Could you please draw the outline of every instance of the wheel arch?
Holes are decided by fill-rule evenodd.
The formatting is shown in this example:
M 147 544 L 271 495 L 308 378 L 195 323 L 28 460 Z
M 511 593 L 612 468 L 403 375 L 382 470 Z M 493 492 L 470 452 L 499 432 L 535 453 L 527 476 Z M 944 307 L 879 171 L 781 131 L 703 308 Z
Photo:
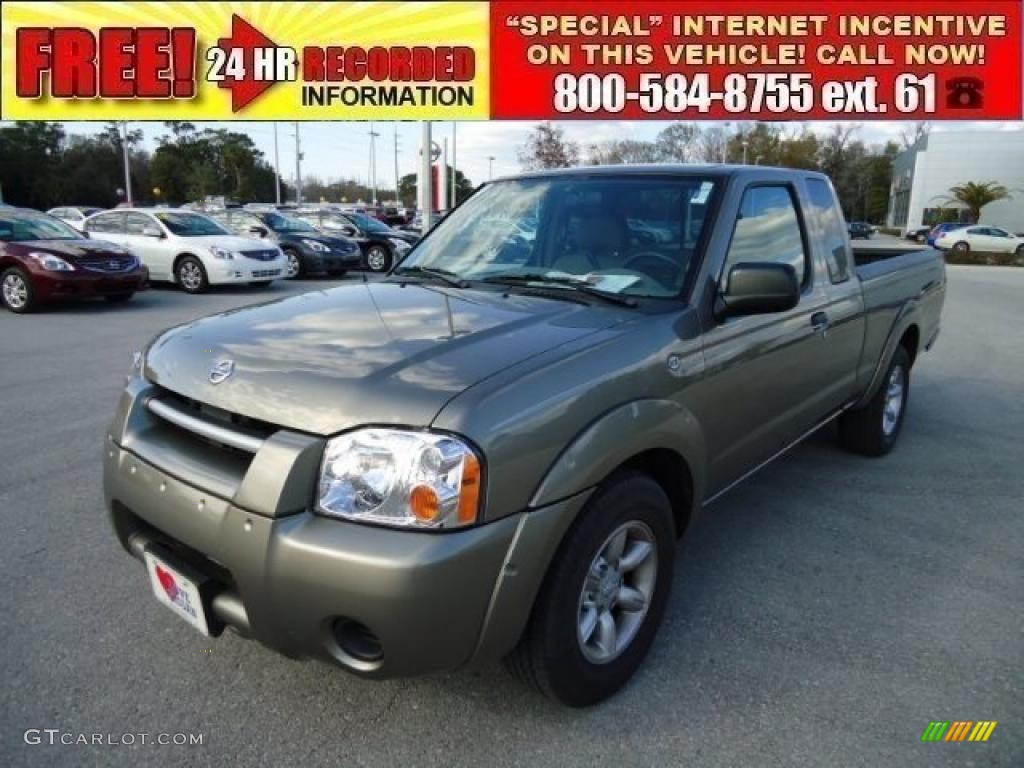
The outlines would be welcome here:
M 605 414 L 582 430 L 562 452 L 545 474 L 531 498 L 530 508 L 543 506 L 593 487 L 623 469 L 638 470 L 649 476 L 662 487 L 672 504 L 677 534 L 681 535 L 691 522 L 704 492 L 704 443 L 702 431 L 695 417 L 678 403 L 666 400 L 640 400 L 621 405 Z

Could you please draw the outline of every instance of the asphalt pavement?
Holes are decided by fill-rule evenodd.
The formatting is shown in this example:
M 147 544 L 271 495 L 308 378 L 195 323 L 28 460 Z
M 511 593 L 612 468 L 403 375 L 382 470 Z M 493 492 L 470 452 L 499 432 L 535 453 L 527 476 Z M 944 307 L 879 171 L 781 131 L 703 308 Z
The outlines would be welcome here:
M 127 305 L 79 304 L 22 317 L 0 312 L 0 506 L 4 524 L 0 542 L 0 675 L 0 765 L 379 766 L 772 766 L 1023 766 L 1024 753 L 1024 268 L 952 267 L 941 337 L 913 370 L 909 415 L 896 451 L 879 461 L 843 454 L 828 428 L 719 501 L 699 520 L 682 544 L 666 619 L 648 660 L 632 684 L 602 706 L 580 711 L 560 708 L 514 682 L 499 666 L 409 680 L 371 682 L 319 663 L 288 660 L 232 634 L 206 641 L 154 600 L 141 566 L 121 551 L 104 518 L 100 447 L 133 352 L 163 327 L 197 316 L 336 283 L 314 280 L 191 297 L 170 289 L 149 291 Z M 988 743 L 920 743 L 930 720 L 997 720 Z M 201 734 L 202 745 L 121 744 L 59 745 L 62 734 L 124 741 L 139 734 Z M 56 745 L 25 743 L 28 729 L 58 729 Z

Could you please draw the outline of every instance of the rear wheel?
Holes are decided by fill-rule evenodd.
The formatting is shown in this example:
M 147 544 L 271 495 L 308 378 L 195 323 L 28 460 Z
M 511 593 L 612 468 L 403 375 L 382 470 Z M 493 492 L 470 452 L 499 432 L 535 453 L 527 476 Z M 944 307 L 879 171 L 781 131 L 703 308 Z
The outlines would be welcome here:
M 285 275 L 286 279 L 294 279 L 302 276 L 303 272 L 302 260 L 300 254 L 295 250 L 291 248 L 285 248 L 284 252 L 287 261 Z
M 1024 257 L 1024 244 L 1023 244 L 1019 246 L 1018 246 L 1015 251 L 1015 255 L 1019 257 Z
M 179 261 L 176 270 L 177 283 L 188 293 L 196 294 L 205 292 L 209 286 L 208 280 L 205 269 L 198 258 L 191 256 L 186 256 Z
M 590 706 L 612 695 L 630 679 L 645 657 L 663 615 L 671 581 L 676 541 L 670 503 L 662 488 L 646 475 L 630 472 L 615 475 L 596 491 L 563 541 L 542 586 L 520 643 L 505 661 L 511 672 L 549 697 L 571 706 Z
M 909 396 L 909 376 L 911 361 L 906 348 L 900 345 L 896 350 L 879 390 L 865 406 L 854 411 L 848 411 L 839 418 L 839 435 L 842 446 L 847 450 L 864 455 L 878 457 L 886 454 L 894 447 L 903 423 Z
M 956 253 L 961 254 L 966 254 L 970 251 L 970 247 L 968 243 L 964 241 L 959 241 L 953 245 L 953 249 Z
M 373 245 L 368 250 L 366 256 L 367 267 L 374 272 L 384 272 L 389 270 L 391 265 L 391 255 L 387 248 L 381 245 Z
M 32 311 L 35 307 L 35 302 L 30 280 L 24 272 L 20 269 L 13 267 L 6 270 L 0 279 L 0 285 L 2 285 L 2 297 L 4 305 L 11 311 L 17 313 L 26 313 Z

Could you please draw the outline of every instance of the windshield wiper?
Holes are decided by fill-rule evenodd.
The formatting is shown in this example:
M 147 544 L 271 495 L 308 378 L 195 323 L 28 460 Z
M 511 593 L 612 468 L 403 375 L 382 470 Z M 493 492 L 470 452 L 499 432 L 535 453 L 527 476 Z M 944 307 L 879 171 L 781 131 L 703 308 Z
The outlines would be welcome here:
M 445 269 L 429 267 L 425 267 L 417 265 L 412 265 L 407 267 L 399 267 L 394 270 L 392 274 L 400 276 L 428 277 L 438 279 L 455 288 L 466 288 L 468 284 L 455 273 Z
M 597 289 L 585 280 L 569 276 L 547 275 L 540 273 L 527 273 L 511 275 L 494 275 L 481 279 L 484 283 L 499 284 L 538 288 L 553 287 L 557 290 L 567 289 L 600 299 L 619 306 L 634 307 L 638 306 L 638 302 L 632 298 L 618 295 Z

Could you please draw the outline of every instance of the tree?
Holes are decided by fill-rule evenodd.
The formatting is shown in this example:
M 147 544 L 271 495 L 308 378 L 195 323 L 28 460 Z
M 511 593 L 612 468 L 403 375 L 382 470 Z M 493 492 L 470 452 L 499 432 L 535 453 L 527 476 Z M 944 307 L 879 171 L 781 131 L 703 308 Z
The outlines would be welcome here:
M 658 162 L 661 156 L 657 143 L 630 139 L 621 139 L 606 142 L 602 144 L 591 144 L 587 151 L 589 163 L 593 165 L 605 165 L 651 163 Z
M 57 123 L 23 121 L 0 129 L 0 181 L 3 185 L 4 199 L 8 204 L 43 209 L 51 207 L 61 194 L 61 168 L 65 137 L 62 127 Z
M 397 193 L 398 199 L 408 206 L 414 206 L 418 204 L 418 195 L 417 174 L 408 174 L 400 178 Z M 474 192 L 475 186 L 462 172 L 456 169 L 455 173 L 456 193 L 456 204 L 460 204 Z M 451 185 L 452 173 L 452 168 L 448 166 L 447 183 Z
M 971 221 L 977 223 L 980 219 L 981 209 L 990 203 L 1006 199 L 1012 199 L 1009 189 L 1005 186 L 993 181 L 987 182 L 968 182 L 952 187 L 947 202 L 956 202 L 967 208 Z
M 696 143 L 701 131 L 696 124 L 679 122 L 666 127 L 657 135 L 656 142 L 660 159 L 666 162 L 685 163 L 693 162 L 696 158 L 697 150 Z
M 578 144 L 566 138 L 562 129 L 546 121 L 536 126 L 524 145 L 519 149 L 519 161 L 524 170 L 570 167 L 580 164 L 580 149 Z
M 904 149 L 909 149 L 915 146 L 922 140 L 928 136 L 930 132 L 930 123 L 927 121 L 920 121 L 912 124 L 912 129 L 901 131 L 901 138 Z

